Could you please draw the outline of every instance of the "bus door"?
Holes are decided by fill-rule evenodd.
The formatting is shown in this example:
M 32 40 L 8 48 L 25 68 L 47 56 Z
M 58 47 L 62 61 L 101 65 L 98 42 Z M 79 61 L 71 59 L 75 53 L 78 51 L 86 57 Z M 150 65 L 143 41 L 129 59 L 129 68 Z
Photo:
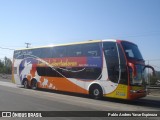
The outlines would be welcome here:
M 115 91 L 111 94 L 107 96 L 109 96 L 119 98 L 127 98 L 128 81 L 128 75 L 126 61 L 124 55 L 120 46 L 119 43 L 113 42 L 104 42 L 103 44 L 104 56 L 106 61 L 106 65 L 108 74 L 108 80 L 112 82 L 113 83 L 115 84 L 113 85 L 117 85 L 116 90 L 112 90 Z M 109 87 L 108 85 L 107 87 Z
M 103 45 L 104 54 L 106 62 L 106 66 L 107 66 L 109 81 L 110 80 L 115 83 L 128 85 L 128 77 L 127 66 L 126 62 L 125 57 L 121 48 L 119 44 L 120 43 L 112 42 L 104 42 Z

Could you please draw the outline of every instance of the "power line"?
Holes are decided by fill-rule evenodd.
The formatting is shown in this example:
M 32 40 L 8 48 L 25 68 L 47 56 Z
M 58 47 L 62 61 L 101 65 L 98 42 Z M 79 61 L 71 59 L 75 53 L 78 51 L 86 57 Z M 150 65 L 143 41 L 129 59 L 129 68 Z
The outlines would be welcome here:
M 118 37 L 123 37 L 127 38 L 134 37 L 140 37 L 153 36 L 160 36 L 160 32 L 159 31 L 155 32 L 157 31 L 153 32 L 150 32 L 146 33 L 148 32 L 144 33 L 139 33 L 131 35 L 131 34 L 126 35 L 128 34 L 124 35 L 126 34 L 122 35 L 124 34 L 118 35 L 114 35 L 113 37 L 117 36 Z
M 0 47 L 0 49 L 5 49 L 10 50 L 14 50 L 16 49 L 6 48 Z
M 147 61 L 160 61 L 160 59 L 147 59 L 149 60 L 144 60 Z
M 0 58 L 0 60 L 4 60 L 6 58 Z M 9 59 L 13 59 L 14 58 L 6 57 Z

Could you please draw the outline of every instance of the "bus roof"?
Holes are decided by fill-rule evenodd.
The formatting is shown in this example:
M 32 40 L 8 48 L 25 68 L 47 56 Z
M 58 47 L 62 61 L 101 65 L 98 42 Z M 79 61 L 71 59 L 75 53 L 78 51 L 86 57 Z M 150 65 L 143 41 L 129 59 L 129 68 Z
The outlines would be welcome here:
M 27 50 L 41 48 L 46 48 L 50 47 L 63 46 L 73 45 L 80 44 L 94 43 L 101 42 L 108 42 L 113 41 L 111 42 L 115 42 L 118 40 L 112 39 L 105 39 L 103 40 L 90 40 L 81 42 L 77 42 L 65 44 L 49 45 L 43 46 L 42 46 L 30 48 L 29 48 L 15 49 L 18 50 Z

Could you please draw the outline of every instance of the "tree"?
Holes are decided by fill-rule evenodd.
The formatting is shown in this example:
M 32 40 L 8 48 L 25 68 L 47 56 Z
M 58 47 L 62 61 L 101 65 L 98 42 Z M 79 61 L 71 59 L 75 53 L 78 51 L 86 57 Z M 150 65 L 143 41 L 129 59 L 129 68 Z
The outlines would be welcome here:
M 0 62 L 0 73 L 11 74 L 12 70 L 12 62 L 9 58 L 5 57 L 3 62 L 1 59 Z
M 9 58 L 5 57 L 4 60 L 4 72 L 7 74 L 11 74 L 12 70 L 12 62 Z
M 152 85 L 156 85 L 157 80 L 160 80 L 160 71 L 156 71 L 155 74 L 156 72 L 156 76 L 153 76 L 152 74 L 148 75 L 150 76 L 150 84 Z

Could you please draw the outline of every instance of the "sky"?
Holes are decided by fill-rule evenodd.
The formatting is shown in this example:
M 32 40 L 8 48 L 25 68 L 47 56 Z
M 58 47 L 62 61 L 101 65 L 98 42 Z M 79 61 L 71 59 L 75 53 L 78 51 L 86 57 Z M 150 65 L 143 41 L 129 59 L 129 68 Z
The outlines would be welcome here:
M 31 47 L 41 46 L 53 44 L 59 44 L 82 41 L 98 39 L 120 39 L 129 41 L 133 42 L 137 44 L 145 60 L 150 60 L 149 63 L 153 65 L 160 70 L 160 0 L 0 0 L 0 59 L 3 59 L 5 57 L 12 58 L 13 54 L 13 50 L 1 49 L 1 47 L 6 48 L 14 49 L 25 48 L 27 43 L 31 43 Z

